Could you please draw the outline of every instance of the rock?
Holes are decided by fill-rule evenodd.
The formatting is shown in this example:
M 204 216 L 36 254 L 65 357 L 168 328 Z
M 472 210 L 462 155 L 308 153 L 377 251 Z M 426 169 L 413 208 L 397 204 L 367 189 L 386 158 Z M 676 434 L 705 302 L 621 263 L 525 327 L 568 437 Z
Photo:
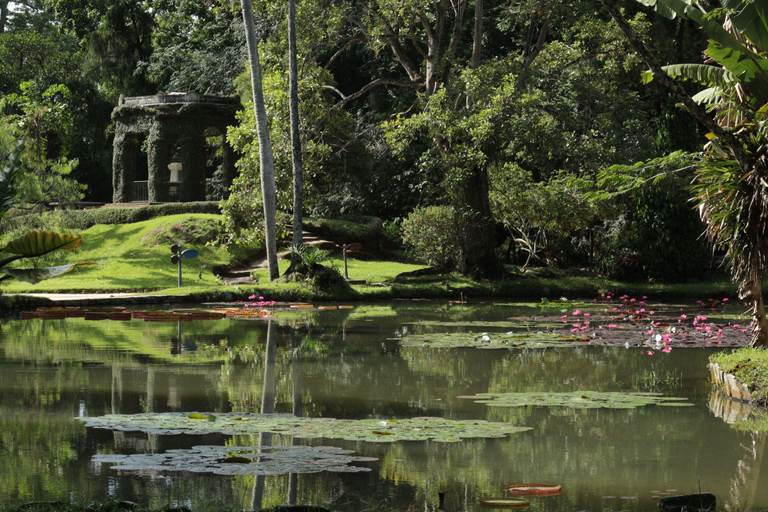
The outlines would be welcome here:
M 658 506 L 658 510 L 662 512 L 714 512 L 716 507 L 716 498 L 714 494 L 708 493 L 695 494 L 674 496 L 667 497 L 660 500 Z

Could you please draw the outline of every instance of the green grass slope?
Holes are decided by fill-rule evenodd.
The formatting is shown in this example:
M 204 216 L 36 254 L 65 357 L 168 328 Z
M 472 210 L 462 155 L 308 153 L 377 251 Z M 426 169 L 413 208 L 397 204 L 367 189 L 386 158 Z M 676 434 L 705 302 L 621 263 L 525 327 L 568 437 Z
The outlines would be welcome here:
M 202 214 L 167 216 L 132 224 L 96 225 L 80 233 L 84 240 L 79 249 L 71 252 L 60 251 L 49 256 L 43 264 L 54 265 L 92 260 L 103 264 L 77 269 L 62 276 L 33 285 L 12 280 L 0 283 L 0 289 L 3 293 L 44 292 L 64 292 L 133 291 L 156 290 L 177 286 L 178 267 L 171 263 L 171 239 L 178 230 L 194 231 L 199 224 L 212 225 L 218 221 L 218 215 Z M 229 254 L 221 248 L 192 243 L 184 247 L 198 249 L 198 258 L 183 260 L 183 281 L 188 285 L 215 287 L 221 285 L 211 271 L 212 266 L 229 263 Z M 35 261 L 17 261 L 13 266 L 29 268 Z M 206 265 L 200 275 L 200 265 Z

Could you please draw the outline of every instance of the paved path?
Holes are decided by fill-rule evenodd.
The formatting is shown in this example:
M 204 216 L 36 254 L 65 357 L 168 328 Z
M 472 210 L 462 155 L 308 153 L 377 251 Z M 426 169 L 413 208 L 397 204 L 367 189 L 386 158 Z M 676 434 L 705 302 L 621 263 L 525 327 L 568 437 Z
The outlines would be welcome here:
M 188 301 L 188 296 L 184 295 L 147 295 L 135 293 L 100 293 L 68 294 L 63 293 L 59 294 L 49 293 L 24 293 L 22 294 L 6 294 L 9 296 L 14 295 L 20 297 L 47 299 L 53 302 L 55 306 L 103 306 L 141 304 L 181 303 Z

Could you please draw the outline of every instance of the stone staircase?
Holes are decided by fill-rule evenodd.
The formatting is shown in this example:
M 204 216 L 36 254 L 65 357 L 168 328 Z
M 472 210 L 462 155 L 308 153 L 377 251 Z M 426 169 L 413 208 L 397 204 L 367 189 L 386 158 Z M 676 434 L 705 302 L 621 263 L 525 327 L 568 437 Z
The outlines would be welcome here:
M 258 269 L 267 268 L 268 266 L 266 255 L 262 255 L 250 259 L 236 268 L 226 269 L 216 274 L 217 276 L 225 285 L 243 285 L 254 284 L 258 281 L 252 278 L 252 272 Z M 339 245 L 332 241 L 326 240 L 315 234 L 309 231 L 302 231 L 302 237 L 303 245 L 307 247 L 315 247 L 332 253 L 341 249 Z M 290 257 L 290 250 L 284 250 L 277 253 L 277 259 L 286 259 Z M 278 243 L 284 247 L 288 247 L 291 242 L 293 233 L 291 228 L 288 240 Z

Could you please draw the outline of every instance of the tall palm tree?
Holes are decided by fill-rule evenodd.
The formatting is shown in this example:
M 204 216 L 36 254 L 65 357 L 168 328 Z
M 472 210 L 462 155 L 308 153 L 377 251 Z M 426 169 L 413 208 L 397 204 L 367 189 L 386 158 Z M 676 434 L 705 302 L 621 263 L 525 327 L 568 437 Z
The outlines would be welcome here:
M 293 233 L 292 242 L 295 247 L 300 247 L 303 242 L 302 236 L 303 222 L 303 170 L 301 144 L 299 126 L 298 75 L 297 60 L 296 27 L 296 0 L 289 0 L 288 25 L 289 53 L 289 91 L 290 113 L 290 124 L 292 147 L 293 193 Z
M 600 0 L 650 70 L 645 75 L 646 81 L 656 80 L 673 92 L 685 106 L 710 132 L 692 190 L 700 215 L 706 226 L 705 233 L 714 247 L 725 250 L 732 276 L 739 286 L 740 297 L 751 306 L 754 319 L 752 342 L 753 347 L 768 347 L 768 326 L 762 292 L 764 275 L 768 267 L 768 119 L 766 112 L 768 105 L 768 62 L 760 48 L 768 48 L 768 4 L 764 1 L 738 0 L 721 0 L 728 13 L 723 24 L 710 17 L 696 0 L 636 0 L 668 18 L 679 17 L 697 22 L 706 34 L 710 43 L 704 52 L 712 64 L 679 64 L 662 67 L 624 18 L 612 0 Z M 707 88 L 691 98 L 673 77 L 694 80 Z M 717 114 L 712 118 L 701 105 L 707 105 Z
M 265 237 L 268 267 L 270 281 L 279 277 L 276 244 L 276 191 L 273 155 L 265 106 L 257 43 L 252 11 L 251 0 L 241 0 L 249 57 L 252 87 L 253 102 L 257 127 L 257 133 L 259 144 L 261 185 L 263 202 L 265 229 Z

